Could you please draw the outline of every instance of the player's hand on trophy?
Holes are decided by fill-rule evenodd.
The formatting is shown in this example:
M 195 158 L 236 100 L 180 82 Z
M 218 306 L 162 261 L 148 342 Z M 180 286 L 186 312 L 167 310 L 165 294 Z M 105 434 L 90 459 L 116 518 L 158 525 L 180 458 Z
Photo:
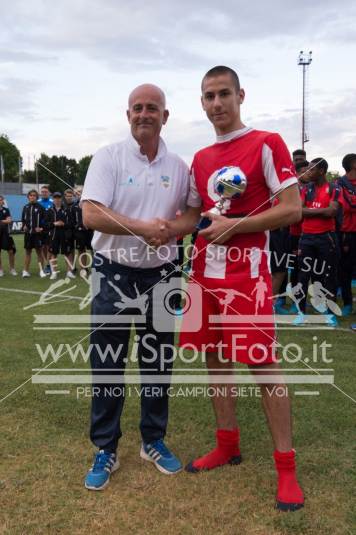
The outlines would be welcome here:
M 237 223 L 238 219 L 233 219 L 233 220 L 223 216 L 212 213 L 208 211 L 201 214 L 202 217 L 206 217 L 212 222 L 210 226 L 200 231 L 199 230 L 199 235 L 203 237 L 208 241 L 218 244 L 223 244 L 231 238 L 235 234 L 233 227 Z

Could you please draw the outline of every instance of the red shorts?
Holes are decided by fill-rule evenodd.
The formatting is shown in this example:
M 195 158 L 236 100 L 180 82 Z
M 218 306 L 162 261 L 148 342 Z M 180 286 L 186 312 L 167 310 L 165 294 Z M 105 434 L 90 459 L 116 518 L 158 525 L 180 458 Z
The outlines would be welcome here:
M 189 295 L 194 303 L 194 318 L 190 314 L 184 315 L 180 335 L 179 346 L 206 353 L 217 352 L 223 356 L 236 362 L 259 366 L 271 363 L 276 361 L 276 344 L 273 305 L 271 275 L 266 271 L 261 273 L 258 278 L 251 278 L 250 273 L 243 272 L 234 275 L 234 279 L 214 279 L 194 276 L 194 280 L 189 282 L 187 290 Z

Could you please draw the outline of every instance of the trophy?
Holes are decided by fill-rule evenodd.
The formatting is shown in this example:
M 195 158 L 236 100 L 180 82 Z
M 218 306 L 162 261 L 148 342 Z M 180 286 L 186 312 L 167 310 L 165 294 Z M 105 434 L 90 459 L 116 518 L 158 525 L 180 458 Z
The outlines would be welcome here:
M 218 170 L 214 179 L 214 191 L 220 198 L 212 209 L 209 210 L 209 213 L 220 215 L 224 214 L 226 211 L 225 205 L 227 200 L 239 197 L 245 192 L 247 185 L 247 181 L 245 176 L 239 168 L 234 166 L 226 166 Z M 196 228 L 200 230 L 204 229 L 210 226 L 211 220 L 207 217 L 202 217 Z

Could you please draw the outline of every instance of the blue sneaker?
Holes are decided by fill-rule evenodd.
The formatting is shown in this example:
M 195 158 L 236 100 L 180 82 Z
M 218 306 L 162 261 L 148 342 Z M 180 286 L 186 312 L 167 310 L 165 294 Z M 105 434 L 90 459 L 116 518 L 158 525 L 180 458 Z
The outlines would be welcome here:
M 108 485 L 110 478 L 111 473 L 119 468 L 119 461 L 120 460 L 116 459 L 116 454 L 109 452 L 105 452 L 105 450 L 101 450 L 95 455 L 94 462 L 85 479 L 85 487 L 90 490 L 102 490 Z
M 326 314 L 325 316 L 326 320 L 326 324 L 330 326 L 335 327 L 339 326 L 339 323 L 335 315 L 333 314 Z
M 302 326 L 306 324 L 305 315 L 303 313 L 299 313 L 295 319 L 292 323 L 292 325 L 297 326 Z
M 289 309 L 288 312 L 290 314 L 298 314 L 299 312 L 298 308 L 294 302 Z
M 274 305 L 274 310 L 275 314 L 281 315 L 285 315 L 289 314 L 289 311 L 280 304 L 279 305 L 278 302 Z
M 182 470 L 182 465 L 181 463 L 164 444 L 163 439 L 160 439 L 148 444 L 143 443 L 141 447 L 140 455 L 142 459 L 146 460 L 153 463 L 159 471 L 165 474 L 169 475 L 177 473 Z
M 342 309 L 342 316 L 344 317 L 348 316 L 352 314 L 352 305 L 345 305 Z

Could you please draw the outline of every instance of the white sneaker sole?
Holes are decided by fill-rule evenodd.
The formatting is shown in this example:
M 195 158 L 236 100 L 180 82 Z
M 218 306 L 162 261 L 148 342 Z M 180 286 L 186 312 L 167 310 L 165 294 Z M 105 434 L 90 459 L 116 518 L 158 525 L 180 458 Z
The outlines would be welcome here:
M 157 469 L 158 470 L 162 473 L 166 474 L 167 475 L 174 475 L 180 472 L 183 468 L 183 467 L 174 472 L 169 471 L 164 468 L 161 466 L 145 452 L 142 446 L 141 445 L 140 456 L 143 460 L 144 460 L 148 461 L 154 464 Z
M 104 484 L 100 487 L 90 486 L 85 482 L 85 488 L 89 490 L 100 491 L 105 489 L 108 485 L 109 484 L 111 475 L 119 468 L 120 464 L 119 459 L 118 459 L 113 466 L 113 467 L 111 471 L 110 476 Z

